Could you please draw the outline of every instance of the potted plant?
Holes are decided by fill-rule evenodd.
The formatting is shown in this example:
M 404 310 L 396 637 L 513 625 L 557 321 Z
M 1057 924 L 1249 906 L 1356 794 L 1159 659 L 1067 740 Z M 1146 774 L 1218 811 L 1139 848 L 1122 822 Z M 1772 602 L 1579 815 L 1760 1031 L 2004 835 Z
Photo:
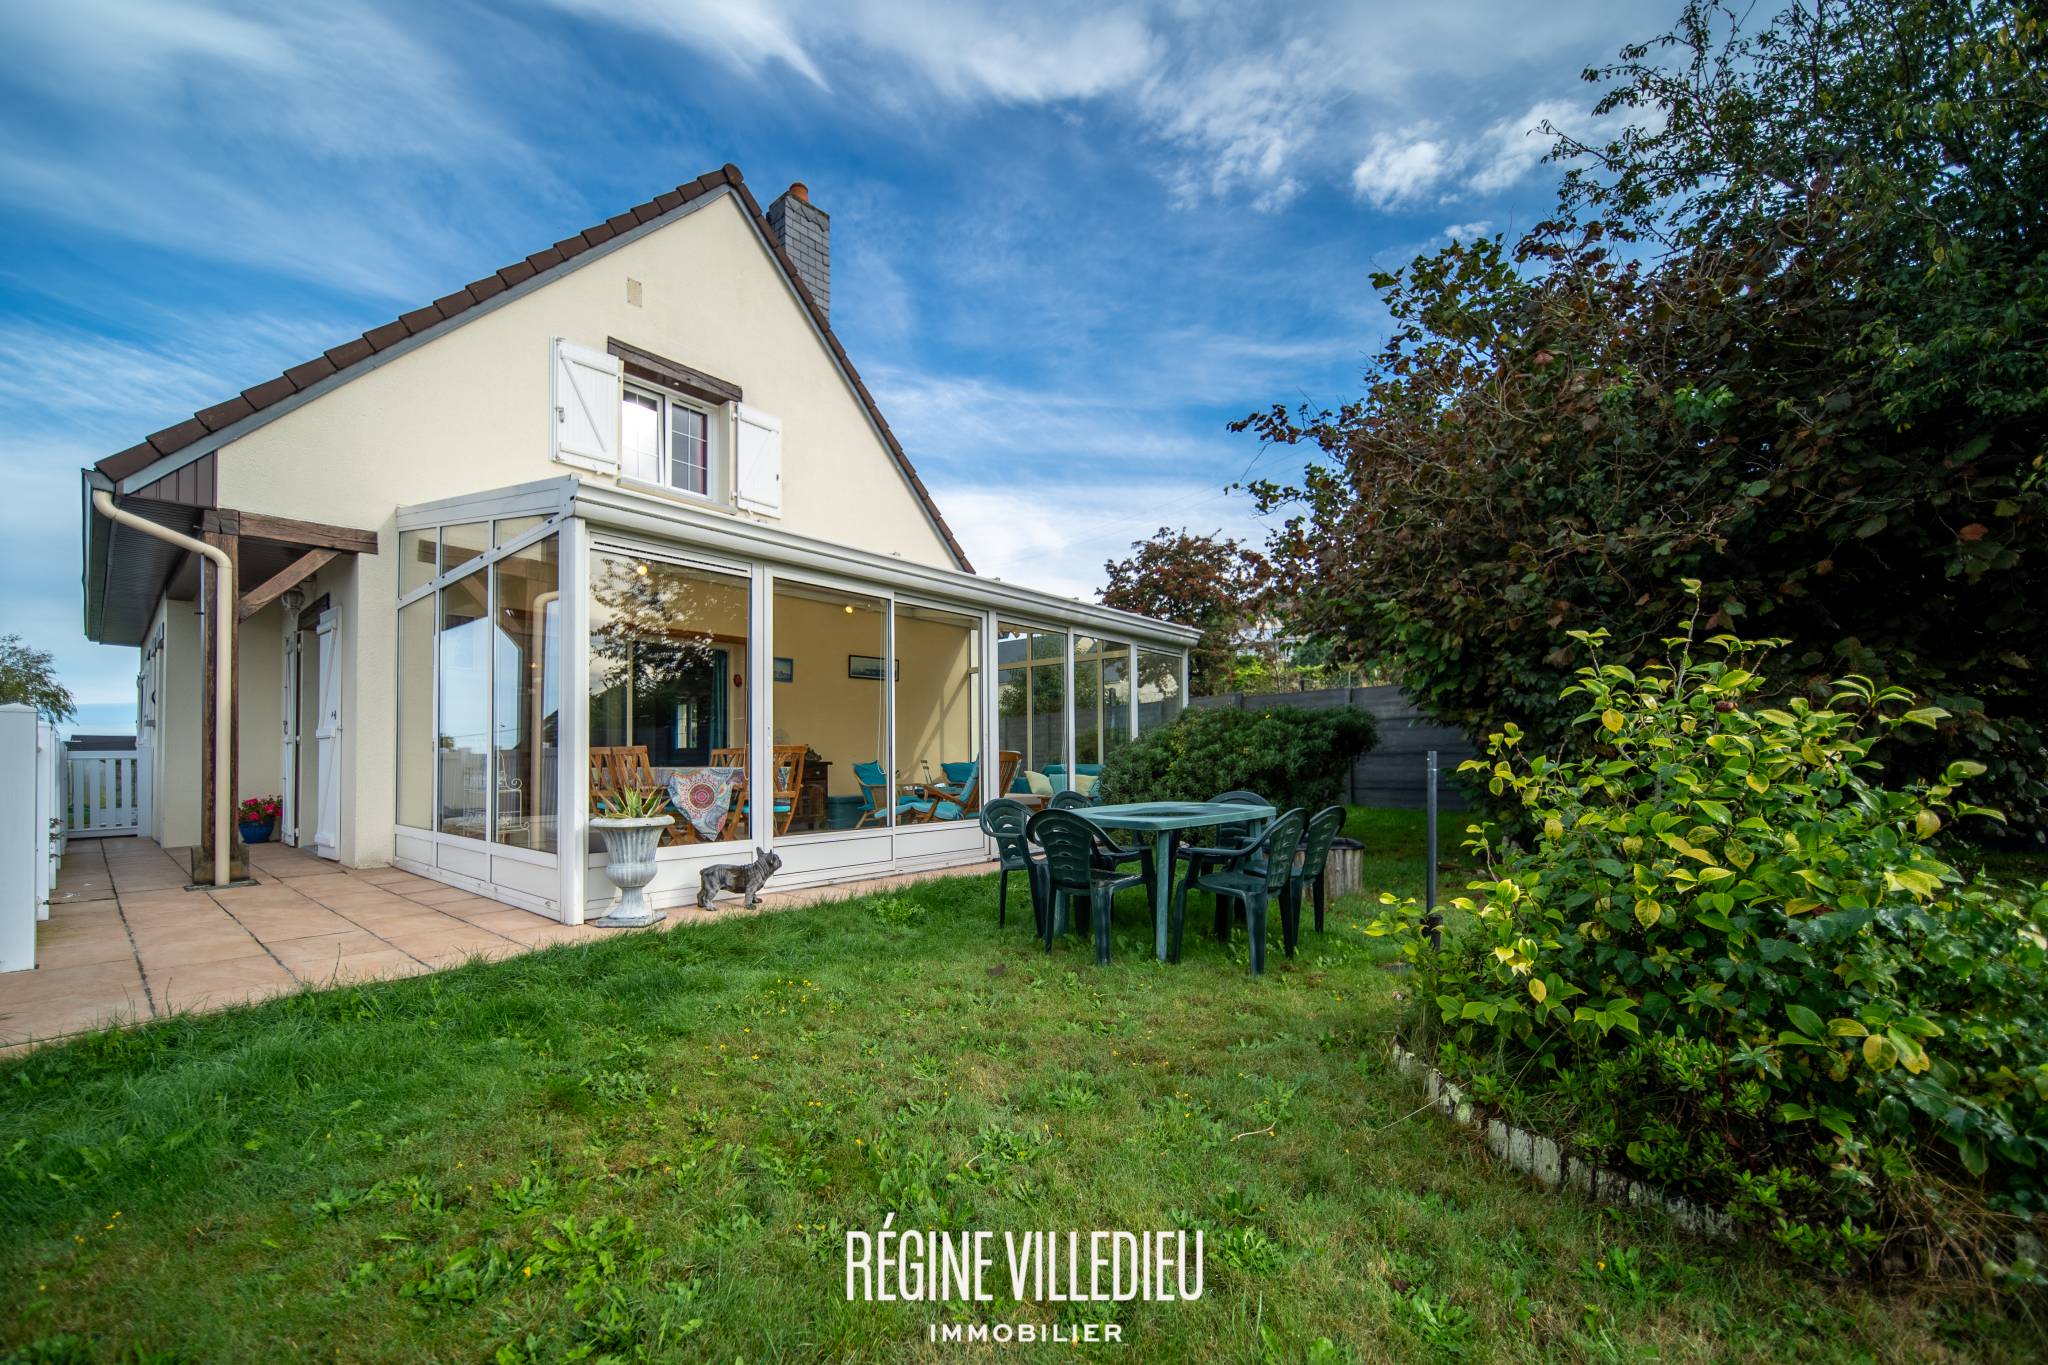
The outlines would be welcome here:
M 660 922 L 665 914 L 649 906 L 643 888 L 654 877 L 657 868 L 655 855 L 661 831 L 673 824 L 673 817 L 665 812 L 668 802 L 667 792 L 661 789 L 623 789 L 598 794 L 599 813 L 589 824 L 604 837 L 607 856 L 605 874 L 622 892 L 618 905 L 608 914 L 590 922 L 597 927 L 643 927 Z
M 238 807 L 238 821 L 241 840 L 247 846 L 271 841 L 277 819 L 281 816 L 282 800 L 281 795 L 243 800 Z

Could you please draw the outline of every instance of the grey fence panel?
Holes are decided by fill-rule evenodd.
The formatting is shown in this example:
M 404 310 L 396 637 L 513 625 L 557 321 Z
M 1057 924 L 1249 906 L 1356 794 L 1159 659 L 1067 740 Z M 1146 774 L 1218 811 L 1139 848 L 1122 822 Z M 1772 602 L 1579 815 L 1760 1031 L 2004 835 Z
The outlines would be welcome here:
M 1317 709 L 1354 705 L 1373 714 L 1378 723 L 1379 744 L 1354 764 L 1346 799 L 1351 804 L 1397 809 L 1423 809 L 1426 802 L 1426 754 L 1432 750 L 1438 751 L 1441 778 L 1439 805 L 1443 812 L 1463 812 L 1472 808 L 1451 776 L 1462 762 L 1477 755 L 1475 748 L 1461 731 L 1430 722 L 1395 685 L 1360 688 L 1337 688 L 1274 694 L 1237 693 L 1191 699 L 1194 707 L 1232 707 L 1249 710 L 1282 707 Z

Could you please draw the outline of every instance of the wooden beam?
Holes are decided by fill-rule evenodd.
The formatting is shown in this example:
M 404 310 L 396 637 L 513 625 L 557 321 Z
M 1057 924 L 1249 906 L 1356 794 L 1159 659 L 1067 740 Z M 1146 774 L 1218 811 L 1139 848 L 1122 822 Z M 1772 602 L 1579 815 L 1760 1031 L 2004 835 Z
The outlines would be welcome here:
M 203 530 L 253 539 L 316 548 L 329 548 L 344 553 L 376 555 L 380 550 L 376 531 L 291 519 L 231 509 L 213 509 L 203 515 Z
M 285 592 L 311 576 L 343 552 L 329 548 L 313 549 L 259 586 L 242 595 L 237 606 L 237 620 L 246 620 Z

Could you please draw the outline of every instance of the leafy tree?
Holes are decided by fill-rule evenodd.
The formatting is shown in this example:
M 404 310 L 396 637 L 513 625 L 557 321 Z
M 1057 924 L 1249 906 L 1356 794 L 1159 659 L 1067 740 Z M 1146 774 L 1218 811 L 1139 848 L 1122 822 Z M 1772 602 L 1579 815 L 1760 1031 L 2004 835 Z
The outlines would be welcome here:
M 25 704 L 34 706 L 46 721 L 58 723 L 75 719 L 78 712 L 70 692 L 57 682 L 53 657 L 49 652 L 34 649 L 24 643 L 18 633 L 0 637 L 0 704 Z
M 1197 535 L 1162 527 L 1150 540 L 1132 543 L 1133 557 L 1106 562 L 1107 585 L 1098 595 L 1103 605 L 1201 629 L 1203 634 L 1190 653 L 1190 687 L 1195 696 L 1228 691 L 1241 639 L 1260 615 L 1273 569 L 1265 557 L 1255 549 L 1219 534 Z
M 1656 114 L 1599 148 L 1561 137 L 1555 155 L 1570 161 L 1558 214 L 1518 241 L 1456 245 L 1374 280 L 1398 325 L 1358 401 L 1335 411 L 1272 409 L 1235 425 L 1276 441 L 1314 443 L 1325 455 L 1297 488 L 1255 487 L 1263 508 L 1299 504 L 1272 546 L 1277 592 L 1295 603 L 1299 626 L 1358 656 L 1392 657 L 1422 706 L 1475 735 L 1516 723 L 1539 750 L 1582 749 L 1559 694 L 1584 656 L 1571 631 L 1607 630 L 1611 659 L 1635 668 L 1655 659 L 1690 607 L 1680 577 L 1704 579 L 1714 630 L 1739 624 L 1793 641 L 1778 691 L 1822 697 L 1844 671 L 1902 687 L 1952 713 L 1933 734 L 1891 738 L 1878 755 L 1906 776 L 1933 776 L 1964 757 L 1989 765 L 1973 794 L 2038 832 L 2048 828 L 2048 717 L 2035 675 L 2048 583 L 2040 563 L 2048 377 L 2048 32 L 2025 10 L 1958 0 L 1867 0 L 1790 8 L 1751 35 L 1720 5 L 1694 0 L 1654 61 L 1642 46 L 1587 78 L 1613 84 L 1602 109 Z

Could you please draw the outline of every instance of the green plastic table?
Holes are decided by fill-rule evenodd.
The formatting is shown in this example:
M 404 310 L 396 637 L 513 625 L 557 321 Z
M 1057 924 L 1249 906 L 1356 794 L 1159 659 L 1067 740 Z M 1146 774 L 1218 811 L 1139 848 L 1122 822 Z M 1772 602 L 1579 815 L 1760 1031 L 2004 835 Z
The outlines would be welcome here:
M 1168 921 L 1172 890 L 1175 836 L 1181 831 L 1235 823 L 1263 823 L 1277 818 L 1278 813 L 1273 807 L 1223 803 L 1148 802 L 1083 808 L 1075 811 L 1106 832 L 1113 829 L 1151 833 L 1154 837 L 1155 867 L 1155 952 L 1160 962 L 1167 959 Z

